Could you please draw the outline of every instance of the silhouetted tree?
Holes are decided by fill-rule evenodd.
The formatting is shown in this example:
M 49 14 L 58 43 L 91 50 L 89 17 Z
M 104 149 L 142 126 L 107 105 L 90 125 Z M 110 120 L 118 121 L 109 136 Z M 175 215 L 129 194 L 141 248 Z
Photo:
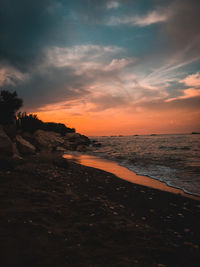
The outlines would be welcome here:
M 7 124 L 14 123 L 15 119 L 15 114 L 20 107 L 22 106 L 23 102 L 23 100 L 19 98 L 18 97 L 16 92 L 14 92 L 12 93 L 6 90 L 1 90 L 0 93 L 0 124 Z

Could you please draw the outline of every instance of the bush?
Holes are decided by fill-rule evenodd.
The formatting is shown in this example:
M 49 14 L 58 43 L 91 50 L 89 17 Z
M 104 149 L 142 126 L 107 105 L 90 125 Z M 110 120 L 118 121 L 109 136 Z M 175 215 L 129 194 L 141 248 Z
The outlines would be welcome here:
M 67 127 L 63 124 L 59 123 L 54 123 L 50 122 L 44 123 L 43 121 L 39 120 L 36 114 L 31 114 L 27 115 L 24 111 L 24 113 L 18 113 L 16 120 L 17 128 L 23 131 L 25 131 L 31 133 L 35 132 L 35 131 L 41 129 L 39 130 L 52 131 L 60 134 L 63 136 L 67 133 L 74 133 L 76 129 L 72 128 L 72 129 Z
M 22 112 L 19 112 L 16 118 L 16 122 L 17 128 L 23 131 L 25 131 L 31 133 L 32 133 L 39 129 L 42 129 L 43 125 L 43 122 L 37 118 L 37 115 L 33 114 L 31 114 L 27 115 L 26 112 L 20 113 Z

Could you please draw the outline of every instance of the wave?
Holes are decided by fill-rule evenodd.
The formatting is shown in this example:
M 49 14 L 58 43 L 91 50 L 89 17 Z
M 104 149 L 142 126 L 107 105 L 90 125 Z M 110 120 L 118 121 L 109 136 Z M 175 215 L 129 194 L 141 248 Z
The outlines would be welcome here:
M 193 195 L 200 196 L 200 140 L 194 135 L 163 135 L 161 136 L 137 136 L 137 139 L 133 136 L 113 137 L 97 137 L 98 141 L 102 143 L 102 147 L 95 149 L 91 152 L 94 155 L 104 158 L 114 160 L 119 164 L 138 174 L 147 176 L 165 183 L 170 186 L 181 189 L 185 192 Z

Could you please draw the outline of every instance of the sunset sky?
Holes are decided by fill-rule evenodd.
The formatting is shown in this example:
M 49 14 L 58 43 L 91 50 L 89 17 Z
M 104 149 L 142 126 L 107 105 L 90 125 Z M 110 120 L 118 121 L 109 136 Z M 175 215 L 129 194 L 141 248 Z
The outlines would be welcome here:
M 182 133 L 200 130 L 200 0 L 72 0 L 36 0 L 32 1 L 22 0 L 0 0 L 0 87 L 12 91 L 16 90 L 19 96 L 24 99 L 24 105 L 22 111 L 37 113 L 40 119 L 47 121 L 62 122 L 82 133 L 88 135 L 99 135 L 169 133 Z

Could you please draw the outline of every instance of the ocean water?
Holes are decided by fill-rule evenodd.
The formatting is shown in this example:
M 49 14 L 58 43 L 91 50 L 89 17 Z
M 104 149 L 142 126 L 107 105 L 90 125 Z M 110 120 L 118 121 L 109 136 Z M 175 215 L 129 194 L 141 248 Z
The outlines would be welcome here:
M 116 161 L 121 165 L 137 173 L 138 174 L 147 176 L 164 182 L 170 186 L 182 189 L 186 192 L 195 195 L 200 195 L 200 135 L 185 134 L 183 135 L 177 135 L 135 136 L 123 136 L 101 137 L 90 138 L 102 143 L 101 147 L 92 148 L 91 154 Z

